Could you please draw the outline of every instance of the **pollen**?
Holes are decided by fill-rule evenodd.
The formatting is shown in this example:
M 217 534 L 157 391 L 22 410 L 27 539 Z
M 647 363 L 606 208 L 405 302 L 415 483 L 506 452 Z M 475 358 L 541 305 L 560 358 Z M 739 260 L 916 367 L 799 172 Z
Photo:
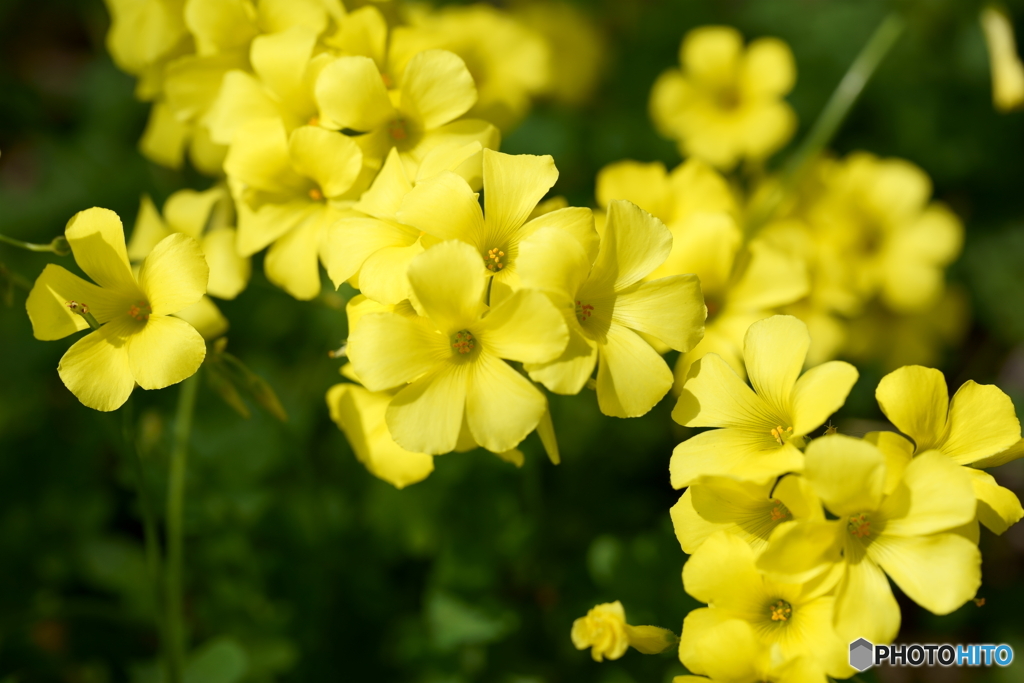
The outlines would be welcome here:
M 769 606 L 771 620 L 774 622 L 780 621 L 785 622 L 792 618 L 792 605 L 789 603 L 781 599 Z
M 867 514 L 863 513 L 859 513 L 850 517 L 847 526 L 848 532 L 853 536 L 859 538 L 864 538 L 871 534 L 870 521 Z
M 398 141 L 405 140 L 408 136 L 407 122 L 403 119 L 394 119 L 387 124 L 387 130 L 389 135 L 393 140 Z
M 393 81 L 389 75 L 385 73 L 381 73 L 381 78 L 386 88 L 391 89 L 394 87 Z
M 128 312 L 129 316 L 139 321 L 143 322 L 148 321 L 152 311 L 150 304 L 144 300 L 140 300 L 129 307 Z
M 66 302 L 66 306 L 73 312 L 80 315 L 85 315 L 91 312 L 87 304 L 81 303 L 73 300 L 69 300 L 71 301 Z
M 314 201 L 322 201 L 324 198 L 323 192 L 317 187 L 314 187 L 309 190 L 308 194 L 310 198 Z
M 469 353 L 475 349 L 475 340 L 472 334 L 467 330 L 461 330 L 454 335 L 452 339 L 452 348 L 460 354 L 464 355 Z
M 775 505 L 771 510 L 770 515 L 772 521 L 780 521 L 790 516 L 791 514 L 787 507 L 782 502 L 777 499 L 773 499 L 772 501 Z
M 485 260 L 485 264 L 488 270 L 495 272 L 503 269 L 505 264 L 501 263 L 501 258 L 505 256 L 505 253 L 497 248 L 489 249 Z
M 770 431 L 771 434 L 779 445 L 783 445 L 786 439 L 792 435 L 793 429 L 792 427 L 783 428 L 780 424 Z
M 320 120 L 318 116 L 314 115 L 309 118 L 307 124 L 308 126 L 317 127 L 320 125 Z
M 584 304 L 578 300 L 575 303 L 575 313 L 578 320 L 581 324 L 591 317 L 594 310 L 594 306 L 589 304 Z

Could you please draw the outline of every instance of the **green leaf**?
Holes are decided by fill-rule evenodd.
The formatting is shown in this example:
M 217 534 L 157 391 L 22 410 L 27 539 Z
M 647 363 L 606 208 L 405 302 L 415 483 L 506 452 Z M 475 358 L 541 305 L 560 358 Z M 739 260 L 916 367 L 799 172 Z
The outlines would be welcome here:
M 184 671 L 183 683 L 236 683 L 241 680 L 248 670 L 248 657 L 244 649 L 231 637 L 222 637 L 207 642 L 193 654 Z

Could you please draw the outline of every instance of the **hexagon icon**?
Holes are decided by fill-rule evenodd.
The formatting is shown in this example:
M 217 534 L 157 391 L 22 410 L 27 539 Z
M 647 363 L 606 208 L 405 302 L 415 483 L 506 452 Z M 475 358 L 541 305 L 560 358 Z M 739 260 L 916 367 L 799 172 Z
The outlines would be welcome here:
M 850 643 L 849 650 L 849 662 L 851 666 L 861 672 L 865 671 L 873 665 L 873 644 L 862 637 Z

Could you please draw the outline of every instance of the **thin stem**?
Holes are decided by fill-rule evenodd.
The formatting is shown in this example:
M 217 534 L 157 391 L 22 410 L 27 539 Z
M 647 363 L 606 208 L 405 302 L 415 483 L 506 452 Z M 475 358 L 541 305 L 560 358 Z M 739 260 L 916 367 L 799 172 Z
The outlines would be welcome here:
M 175 421 L 174 446 L 171 456 L 168 490 L 166 528 L 168 558 L 166 572 L 166 609 L 168 636 L 169 683 L 181 683 L 184 667 L 186 649 L 183 618 L 183 595 L 182 584 L 183 550 L 182 520 L 187 467 L 188 446 L 199 383 L 199 372 L 182 382 Z
M 18 287 L 27 291 L 32 289 L 33 283 L 18 273 L 10 270 L 5 264 L 0 263 L 0 279 L 6 279 Z
M 885 18 L 862 49 L 835 90 L 805 139 L 783 168 L 779 184 L 752 218 L 748 227 L 750 234 L 754 234 L 770 220 L 784 199 L 788 196 L 823 150 L 828 146 L 878 67 L 905 30 L 905 22 L 898 13 L 894 12 Z
M 133 408 L 133 401 L 130 396 L 122 409 L 123 419 L 122 434 L 125 448 L 129 453 L 134 466 L 134 473 L 143 525 L 147 571 L 153 592 L 156 624 L 160 637 L 161 645 L 166 655 L 168 629 L 163 606 L 161 583 L 161 553 L 158 539 L 155 513 L 146 482 L 142 457 L 135 436 Z
M 62 256 L 70 253 L 70 248 L 66 239 L 62 236 L 58 236 L 48 244 L 38 244 L 26 242 L 19 240 L 0 234 L 0 243 L 5 243 L 11 246 L 34 252 L 45 253 L 47 252 Z

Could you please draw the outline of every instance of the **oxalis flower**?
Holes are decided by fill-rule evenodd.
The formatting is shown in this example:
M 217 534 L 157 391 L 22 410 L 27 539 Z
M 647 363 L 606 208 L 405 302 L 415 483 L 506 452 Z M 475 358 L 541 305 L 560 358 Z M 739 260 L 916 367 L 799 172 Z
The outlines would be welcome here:
M 27 309 L 36 339 L 57 340 L 89 327 L 88 316 L 101 326 L 75 343 L 60 360 L 58 372 L 65 385 L 85 406 L 102 411 L 114 411 L 126 402 L 136 383 L 144 389 L 159 389 L 180 382 L 195 373 L 205 358 L 206 347 L 201 335 L 188 323 L 171 315 L 198 302 L 206 291 L 209 269 L 196 240 L 176 232 L 159 242 L 145 259 L 136 279 L 129 263 L 122 224 L 115 212 L 95 207 L 76 214 L 64 230 L 78 266 L 98 284 L 93 284 L 56 265 L 47 265 L 28 296 Z
M 593 661 L 602 662 L 605 658 L 612 660 L 622 657 L 630 646 L 645 654 L 657 654 L 674 645 L 678 639 L 672 631 L 657 626 L 634 626 L 627 623 L 624 608 L 620 601 L 597 605 L 588 611 L 586 615 L 574 621 L 571 632 L 571 639 L 576 648 L 582 650 L 590 647 Z
M 386 410 L 386 422 L 395 441 L 409 451 L 438 455 L 456 449 L 464 423 L 476 443 L 498 454 L 511 450 L 539 424 L 547 406 L 543 393 L 501 359 L 540 363 L 554 358 L 564 350 L 568 335 L 562 316 L 542 293 L 522 289 L 490 309 L 484 303 L 487 283 L 477 251 L 462 242 L 450 241 L 435 246 L 411 260 L 408 273 L 411 296 L 422 316 L 409 317 L 394 313 L 367 314 L 349 334 L 349 356 L 356 374 L 371 392 L 401 387 Z
M 841 361 L 829 361 L 800 374 L 811 342 L 806 324 L 792 316 L 774 316 L 750 325 L 745 336 L 743 358 L 753 390 L 743 382 L 731 367 L 717 354 L 709 353 L 695 363 L 673 412 L 673 418 L 686 427 L 721 427 L 696 435 L 676 447 L 670 463 L 671 483 L 676 488 L 683 488 L 702 475 L 725 475 L 749 481 L 764 482 L 782 474 L 801 470 L 803 437 L 824 423 L 827 418 L 842 406 L 859 373 L 853 366 Z

